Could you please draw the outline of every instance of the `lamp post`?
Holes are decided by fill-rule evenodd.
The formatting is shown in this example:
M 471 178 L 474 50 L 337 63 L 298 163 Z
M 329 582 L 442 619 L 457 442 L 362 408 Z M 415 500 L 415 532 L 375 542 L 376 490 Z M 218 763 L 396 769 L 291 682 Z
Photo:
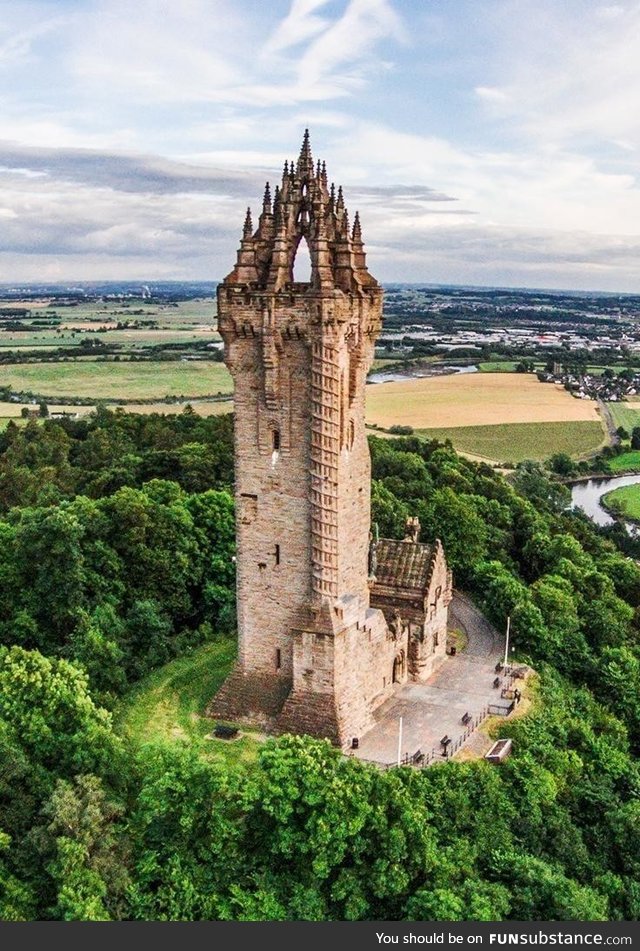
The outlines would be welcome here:
M 397 766 L 399 767 L 401 764 L 401 750 L 402 746 L 403 726 L 403 717 L 399 717 L 399 722 L 398 744 L 397 755 Z

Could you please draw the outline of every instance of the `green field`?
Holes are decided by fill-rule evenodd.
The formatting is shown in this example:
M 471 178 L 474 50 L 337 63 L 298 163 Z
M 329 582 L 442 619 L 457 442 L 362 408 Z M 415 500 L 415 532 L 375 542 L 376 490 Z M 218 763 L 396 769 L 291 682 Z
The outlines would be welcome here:
M 607 406 L 617 427 L 623 426 L 630 434 L 635 426 L 640 426 L 640 403 L 630 403 L 626 402 L 620 403 L 614 403 L 608 402 Z
M 482 362 L 477 364 L 480 372 L 490 373 L 501 372 L 514 372 L 517 365 L 521 360 L 494 360 Z M 587 373 L 596 376 L 600 376 L 607 367 L 603 365 L 588 365 L 586 368 Z M 534 361 L 535 371 L 543 370 L 546 364 L 541 361 Z M 617 372 L 623 367 L 615 366 L 610 368 Z M 521 358 L 525 360 L 530 358 Z
M 514 372 L 518 361 L 508 361 L 510 360 L 500 361 L 488 361 L 479 363 L 477 364 L 479 372 L 489 373 Z
M 455 448 L 463 452 L 495 461 L 516 463 L 526 459 L 543 460 L 558 452 L 565 452 L 576 458 L 596 451 L 604 443 L 604 433 L 600 423 L 589 421 L 568 421 L 566 422 L 516 423 L 417 430 L 420 435 L 441 440 L 449 439 Z
M 106 398 L 128 400 L 186 396 L 192 397 L 232 393 L 232 380 L 224 364 L 212 361 L 146 362 L 81 362 L 8 365 L 0 367 L 0 386 L 11 386 L 15 392 L 28 391 L 42 395 L 49 399 L 58 397 Z
M 621 517 L 640 522 L 640 484 L 624 486 L 614 490 L 603 496 L 601 500 L 603 506 L 613 514 Z
M 212 297 L 174 303 L 137 300 L 102 302 L 98 300 L 84 302 L 72 307 L 66 307 L 53 303 L 52 307 L 25 302 L 25 306 L 31 311 L 31 316 L 19 319 L 26 329 L 17 331 L 7 331 L 0 320 L 0 351 L 24 348 L 31 349 L 48 349 L 76 347 L 90 340 L 97 340 L 105 344 L 116 344 L 126 349 L 131 349 L 162 344 L 182 344 L 221 339 L 214 329 L 216 322 L 216 303 Z M 43 327 L 36 322 L 48 319 L 52 322 Z M 149 322 L 156 323 L 157 327 L 148 327 Z
M 607 461 L 612 472 L 617 472 L 640 471 L 640 451 L 630 450 L 608 460 Z
M 227 762 L 254 761 L 259 744 L 259 737 L 245 734 L 237 740 L 229 741 L 209 739 L 215 722 L 203 716 L 205 708 L 231 669 L 236 653 L 236 638 L 225 638 L 198 648 L 156 670 L 141 681 L 119 704 L 115 717 L 117 730 L 136 746 L 148 743 L 187 743 L 196 747 L 207 758 Z

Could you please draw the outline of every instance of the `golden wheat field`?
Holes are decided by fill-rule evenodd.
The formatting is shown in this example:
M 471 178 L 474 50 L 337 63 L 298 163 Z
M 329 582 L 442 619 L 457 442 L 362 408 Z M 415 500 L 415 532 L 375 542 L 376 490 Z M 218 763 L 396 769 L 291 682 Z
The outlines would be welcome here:
M 600 421 L 595 402 L 573 398 L 559 385 L 539 382 L 535 376 L 521 374 L 493 373 L 476 373 L 423 378 L 367 386 L 367 421 L 383 427 L 394 425 L 408 425 L 417 429 L 440 428 L 518 423 L 580 421 Z

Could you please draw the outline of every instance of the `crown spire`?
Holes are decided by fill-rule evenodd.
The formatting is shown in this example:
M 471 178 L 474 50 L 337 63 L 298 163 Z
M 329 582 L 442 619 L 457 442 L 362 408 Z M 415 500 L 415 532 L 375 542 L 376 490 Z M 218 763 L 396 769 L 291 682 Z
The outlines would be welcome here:
M 309 131 L 305 130 L 298 158 L 284 161 L 282 178 L 272 189 L 269 182 L 265 183 L 255 231 L 250 208 L 246 213 L 238 261 L 230 283 L 243 284 L 257 284 L 276 293 L 288 287 L 292 282 L 293 264 L 301 237 L 308 242 L 312 264 L 309 284 L 316 291 L 323 292 L 331 288 L 351 292 L 355 289 L 377 288 L 377 284 L 367 271 L 360 216 L 357 212 L 353 219 L 347 213 L 343 188 L 329 181 L 325 162 L 312 159 Z
M 311 153 L 309 131 L 307 127 L 304 133 L 302 144 L 297 166 L 298 173 L 305 172 L 313 174 L 313 161 Z

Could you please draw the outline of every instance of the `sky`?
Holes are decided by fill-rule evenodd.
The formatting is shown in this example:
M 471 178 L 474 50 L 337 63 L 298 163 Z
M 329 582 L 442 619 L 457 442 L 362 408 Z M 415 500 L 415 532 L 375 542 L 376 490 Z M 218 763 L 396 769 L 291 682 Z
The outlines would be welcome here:
M 326 159 L 330 177 L 343 185 L 349 211 L 360 210 L 370 270 L 379 280 L 640 292 L 640 2 L 579 0 L 175 0 L 0 0 L 0 282 L 107 280 L 219 280 L 232 268 L 247 204 L 259 210 L 265 180 L 278 181 L 284 159 L 297 156 L 304 128 L 309 126 L 314 156 Z

